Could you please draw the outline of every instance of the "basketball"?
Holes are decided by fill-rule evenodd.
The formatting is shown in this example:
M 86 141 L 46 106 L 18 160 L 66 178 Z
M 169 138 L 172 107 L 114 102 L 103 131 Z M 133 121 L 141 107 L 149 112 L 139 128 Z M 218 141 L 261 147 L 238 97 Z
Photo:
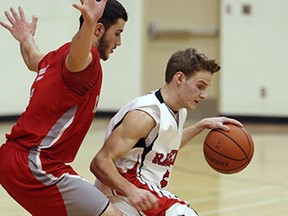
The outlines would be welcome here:
M 204 142 L 203 149 L 204 156 L 209 166 L 218 172 L 226 174 L 230 174 L 237 173 L 243 170 L 250 163 L 254 153 L 254 144 L 251 136 L 248 132 L 244 127 L 240 127 L 233 124 L 226 124 L 230 127 L 230 131 L 226 131 L 219 129 L 212 129 L 207 135 Z

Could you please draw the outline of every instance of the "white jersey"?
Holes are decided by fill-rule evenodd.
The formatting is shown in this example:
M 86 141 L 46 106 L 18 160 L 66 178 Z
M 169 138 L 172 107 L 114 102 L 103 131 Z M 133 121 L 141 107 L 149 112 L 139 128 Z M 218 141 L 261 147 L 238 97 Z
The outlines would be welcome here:
M 187 109 L 180 109 L 177 113 L 173 113 L 164 102 L 159 90 L 154 92 L 148 94 L 137 98 L 125 105 L 110 121 L 106 137 L 107 138 L 114 129 L 120 124 L 127 113 L 133 110 L 141 110 L 146 112 L 155 120 L 156 124 L 146 139 L 140 139 L 130 151 L 122 157 L 116 160 L 115 164 L 119 171 L 126 179 L 132 183 L 139 181 L 143 184 L 147 184 L 151 190 L 161 190 L 167 187 L 172 169 L 181 143 L 183 127 L 187 116 Z

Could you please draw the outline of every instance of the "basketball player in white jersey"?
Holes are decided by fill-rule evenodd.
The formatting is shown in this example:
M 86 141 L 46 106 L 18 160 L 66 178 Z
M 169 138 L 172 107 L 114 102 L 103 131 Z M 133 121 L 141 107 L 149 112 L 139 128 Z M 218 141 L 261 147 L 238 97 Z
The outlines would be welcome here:
M 219 71 L 220 67 L 214 60 L 209 58 L 198 49 L 190 48 L 174 52 L 167 65 L 165 83 L 163 87 L 146 95 L 136 98 L 124 106 L 112 119 L 109 124 L 106 139 L 104 144 L 91 163 L 91 170 L 97 178 L 95 186 L 108 196 L 111 202 L 115 205 L 127 216 L 141 215 L 154 216 L 194 216 L 198 215 L 194 209 L 190 208 L 187 202 L 180 199 L 166 190 L 172 170 L 178 151 L 193 138 L 205 129 L 214 129 L 219 128 L 225 130 L 230 130 L 226 123 L 230 123 L 242 126 L 242 124 L 236 120 L 224 117 L 204 118 L 194 125 L 184 128 L 184 124 L 187 114 L 187 109 L 191 110 L 195 108 L 198 103 L 207 98 L 207 88 L 211 85 L 214 73 Z

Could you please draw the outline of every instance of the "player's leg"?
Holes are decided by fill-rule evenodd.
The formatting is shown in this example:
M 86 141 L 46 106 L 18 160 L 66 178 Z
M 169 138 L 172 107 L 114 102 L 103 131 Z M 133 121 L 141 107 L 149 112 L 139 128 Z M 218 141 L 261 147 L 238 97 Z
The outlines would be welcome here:
M 40 159 L 36 160 L 38 155 L 30 152 L 19 150 L 9 147 L 6 144 L 0 147 L 0 181 L 2 185 L 6 190 L 17 202 L 34 216 L 48 216 L 52 215 L 71 216 L 95 216 L 103 214 L 107 212 L 111 212 L 111 215 L 119 216 L 122 213 L 112 213 L 118 211 L 110 205 L 107 197 L 91 184 L 79 176 L 75 174 L 75 172 L 71 167 L 61 163 L 42 158 L 41 162 L 45 161 L 46 163 L 39 164 Z M 59 168 L 57 169 L 48 169 L 52 172 L 43 171 L 42 168 L 46 168 L 49 166 Z M 65 170 L 65 173 L 61 173 L 61 170 Z M 73 174 L 73 175 L 66 173 L 68 172 Z
M 50 209 L 54 209 L 54 203 L 58 206 L 62 203 L 63 205 L 63 200 L 56 185 L 53 185 L 48 187 L 33 176 L 30 168 L 28 164 L 29 152 L 28 150 L 21 149 L 7 144 L 3 144 L 0 148 L 0 179 L 1 185 L 14 200 L 16 201 L 32 215 L 38 216 L 43 215 L 43 216 L 47 215 Z M 62 207 L 58 211 L 58 215 L 66 215 L 66 209 Z M 52 203 L 52 206 L 49 204 Z
M 184 204 L 176 203 L 167 210 L 165 216 L 198 216 L 198 214 L 195 210 L 190 208 L 186 205 Z
M 120 210 L 111 203 L 110 202 L 107 208 L 103 213 L 103 214 L 100 215 L 102 216 L 123 216 L 123 215 Z
M 116 207 L 122 212 L 123 216 L 134 216 L 145 215 L 143 214 L 139 214 L 137 210 L 129 204 L 128 200 L 125 196 L 119 195 L 115 196 L 108 196 L 109 199 L 112 204 Z
M 114 216 L 120 216 L 122 215 L 120 211 L 110 203 L 108 198 L 101 192 L 91 184 L 81 177 L 72 175 L 67 175 L 64 179 L 57 183 L 57 185 L 62 196 L 64 201 L 68 216 L 100 216 L 98 215 L 105 216 L 109 215 Z

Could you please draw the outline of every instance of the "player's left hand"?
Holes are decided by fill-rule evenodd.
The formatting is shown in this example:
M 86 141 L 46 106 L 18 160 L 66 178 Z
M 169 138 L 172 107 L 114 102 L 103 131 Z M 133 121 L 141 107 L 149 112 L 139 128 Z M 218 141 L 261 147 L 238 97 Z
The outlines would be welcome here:
M 205 121 L 205 124 L 208 129 L 221 129 L 225 131 L 229 131 L 230 130 L 229 126 L 226 125 L 229 124 L 234 124 L 238 126 L 243 127 L 243 124 L 237 120 L 232 118 L 222 117 L 212 117 L 210 118 L 206 118 L 201 121 Z

